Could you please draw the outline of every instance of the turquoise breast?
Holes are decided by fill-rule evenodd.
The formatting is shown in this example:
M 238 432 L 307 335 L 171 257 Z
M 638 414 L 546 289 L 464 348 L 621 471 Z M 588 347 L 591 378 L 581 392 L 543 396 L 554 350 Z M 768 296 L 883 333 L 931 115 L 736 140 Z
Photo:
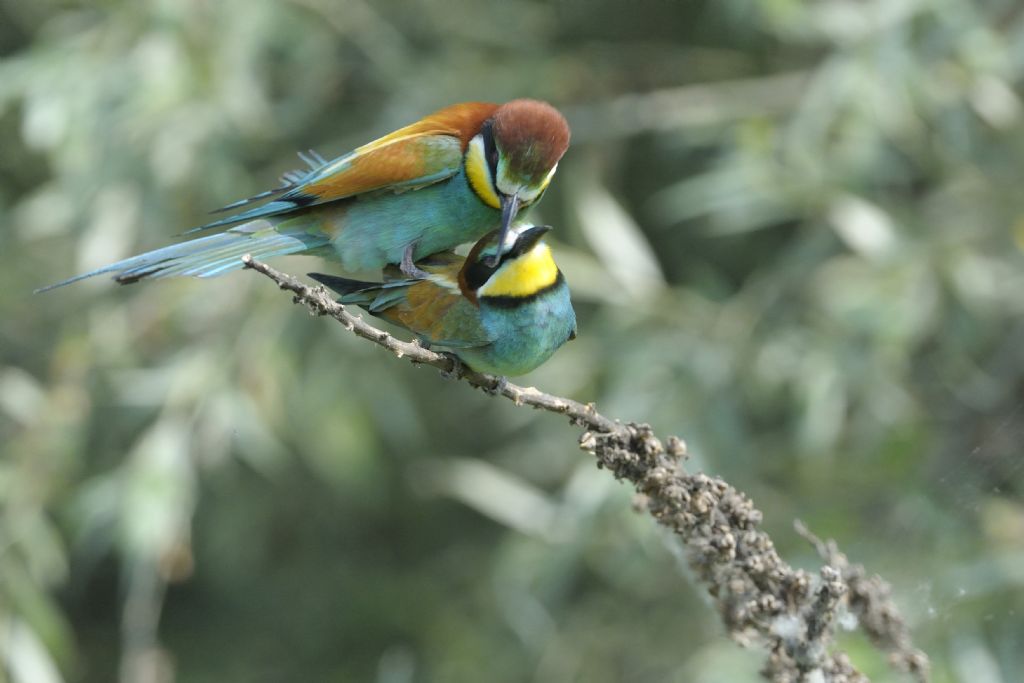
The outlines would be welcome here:
M 449 249 L 455 245 L 476 240 L 499 225 L 501 213 L 485 204 L 474 194 L 461 167 L 459 172 L 448 180 L 417 189 L 399 193 L 388 191 L 359 196 L 343 206 L 330 221 L 335 223 L 336 236 L 331 242 L 343 267 L 351 271 L 383 268 L 387 263 L 399 263 L 408 244 L 417 243 L 414 260 Z
M 543 363 L 575 333 L 576 319 L 571 303 L 568 285 L 562 282 L 559 286 L 527 301 L 514 306 L 497 306 L 487 303 L 486 298 L 480 302 L 481 323 L 494 342 L 486 347 L 457 350 L 458 355 L 474 370 L 505 376 L 517 376 L 531 371 Z

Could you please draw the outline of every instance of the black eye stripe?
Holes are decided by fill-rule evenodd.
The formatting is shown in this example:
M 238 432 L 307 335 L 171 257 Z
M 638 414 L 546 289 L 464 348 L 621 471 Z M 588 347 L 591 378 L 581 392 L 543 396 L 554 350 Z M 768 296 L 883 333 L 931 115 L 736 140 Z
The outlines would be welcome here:
M 485 160 L 490 169 L 492 177 L 496 180 L 497 176 L 498 153 L 493 135 L 493 121 L 489 120 L 482 125 L 481 134 L 483 139 L 485 156 Z
M 465 270 L 465 281 L 468 288 L 474 291 L 483 286 L 486 282 L 494 273 L 500 265 L 500 262 L 493 266 L 486 265 L 490 260 L 486 258 L 480 258 L 480 259 L 468 265 Z

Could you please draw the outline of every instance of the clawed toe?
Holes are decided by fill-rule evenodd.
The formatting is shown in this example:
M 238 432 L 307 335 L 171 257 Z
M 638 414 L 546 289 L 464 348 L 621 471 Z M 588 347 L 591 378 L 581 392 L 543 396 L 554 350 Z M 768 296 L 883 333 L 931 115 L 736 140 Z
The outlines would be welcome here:
M 508 389 L 509 385 L 508 377 L 503 376 L 499 376 L 493 387 L 484 389 L 488 394 L 495 395 L 503 394 Z
M 401 272 L 407 277 L 411 279 L 427 279 L 430 274 L 416 266 L 413 260 L 413 255 L 418 242 L 414 242 L 407 246 L 403 254 L 400 266 Z

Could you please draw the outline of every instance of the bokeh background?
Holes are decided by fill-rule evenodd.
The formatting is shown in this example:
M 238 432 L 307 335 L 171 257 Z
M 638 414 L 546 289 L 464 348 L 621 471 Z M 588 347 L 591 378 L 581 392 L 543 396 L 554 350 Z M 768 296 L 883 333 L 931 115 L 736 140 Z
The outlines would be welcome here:
M 274 185 L 305 147 L 332 157 L 454 101 L 537 96 L 563 109 L 575 130 L 572 146 L 535 218 L 555 225 L 556 254 L 574 290 L 581 335 L 526 381 L 686 438 L 694 455 L 689 467 L 722 475 L 755 498 L 785 558 L 812 570 L 820 564 L 791 528 L 797 518 L 888 579 L 940 681 L 1013 682 L 1024 678 L 1024 257 L 1024 12 L 1012 0 L 715 0 L 411 1 L 326 0 L 0 0 L 0 678 L 16 683 L 214 681 L 756 681 L 762 655 L 730 643 L 673 541 L 630 507 L 630 493 L 575 449 L 576 431 L 554 416 L 518 408 L 399 361 L 302 310 L 255 273 L 118 288 L 103 278 L 35 297 L 32 289 L 174 239 L 216 207 Z M 899 680 L 855 631 L 840 642 L 875 680 Z M 325 267 L 316 259 L 276 262 L 295 274 Z

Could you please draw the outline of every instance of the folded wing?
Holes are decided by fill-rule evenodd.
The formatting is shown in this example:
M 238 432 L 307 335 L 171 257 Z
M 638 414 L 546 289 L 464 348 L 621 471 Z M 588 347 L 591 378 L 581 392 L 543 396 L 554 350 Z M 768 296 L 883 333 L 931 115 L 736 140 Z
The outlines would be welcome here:
M 201 226 L 189 232 L 210 229 L 262 217 L 282 214 L 301 208 L 352 197 L 369 192 L 384 190 L 402 191 L 413 189 L 444 180 L 458 172 L 467 145 L 486 119 L 493 113 L 498 105 L 474 102 L 452 105 L 331 161 L 312 168 L 305 174 L 290 173 L 284 186 L 229 205 L 223 210 L 231 210 L 264 200 L 271 200 L 262 205 Z
M 407 329 L 432 345 L 455 349 L 485 346 L 493 341 L 481 325 L 479 308 L 462 295 L 456 279 L 459 263 L 455 261 L 435 266 L 419 263 L 430 275 L 430 279 L 416 280 L 396 280 L 383 283 L 371 283 L 315 273 L 308 275 L 342 295 L 338 302 L 359 305 L 372 314 Z

